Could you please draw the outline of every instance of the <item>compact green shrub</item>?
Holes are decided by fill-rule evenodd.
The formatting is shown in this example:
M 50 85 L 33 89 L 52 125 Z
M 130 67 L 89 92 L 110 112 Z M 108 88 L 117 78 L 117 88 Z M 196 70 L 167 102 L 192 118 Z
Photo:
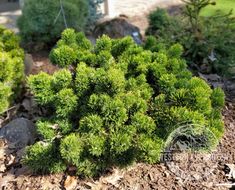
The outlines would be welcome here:
M 184 48 L 184 56 L 191 67 L 196 67 L 200 72 L 209 73 L 216 72 L 219 74 L 230 77 L 234 76 L 235 58 L 234 50 L 235 46 L 235 19 L 232 15 L 232 12 L 226 14 L 219 12 L 212 16 L 206 17 L 201 16 L 201 11 L 208 6 L 216 4 L 210 0 L 190 0 L 185 2 L 185 8 L 182 13 L 182 14 L 170 16 L 165 9 L 157 9 L 150 14 L 149 19 L 149 27 L 146 32 L 147 35 L 152 35 L 146 40 L 145 48 L 153 51 L 157 51 L 168 48 L 175 43 L 180 43 Z M 157 38 L 155 40 L 153 36 Z
M 62 4 L 64 9 L 64 13 L 66 21 L 65 23 L 63 15 L 60 11 L 61 7 L 60 4 L 60 0 L 39 0 L 41 1 L 33 0 L 25 1 L 21 16 L 18 21 L 18 25 L 22 38 L 25 43 L 37 43 L 47 45 L 53 45 L 59 38 L 62 31 L 67 27 L 73 28 L 78 31 L 87 31 L 91 30 L 95 26 L 95 22 L 102 16 L 99 7 L 103 0 L 62 0 Z
M 0 26 L 0 114 L 4 112 L 8 107 L 10 104 L 12 99 L 16 97 L 20 90 L 20 84 L 22 83 L 24 72 L 24 54 L 23 50 L 19 47 L 19 37 L 15 35 L 12 31 L 6 29 Z
M 65 68 L 58 71 L 51 76 L 45 73 L 29 77 L 28 85 L 34 95 L 37 102 L 48 110 L 49 114 L 37 123 L 37 129 L 41 137 L 40 141 L 28 148 L 23 161 L 36 172 L 51 173 L 65 170 L 65 166 L 76 166 L 78 175 L 91 176 L 98 175 L 107 168 L 114 166 L 125 166 L 135 162 L 143 162 L 154 163 L 158 162 L 166 140 L 171 132 L 182 124 L 194 124 L 200 126 L 195 128 L 197 135 L 205 137 L 209 149 L 212 141 L 220 139 L 223 133 L 223 125 L 221 110 L 224 104 L 224 92 L 220 89 L 212 90 L 204 80 L 193 76 L 187 69 L 186 61 L 181 58 L 182 48 L 178 43 L 166 50 L 155 52 L 147 51 L 134 43 L 131 37 L 113 40 L 104 35 L 98 39 L 96 45 L 92 46 L 82 34 L 70 29 L 63 32 L 61 40 L 57 43 L 57 47 L 53 49 L 50 56 L 53 63 Z M 76 57 L 61 59 L 63 55 L 57 53 L 60 48 L 65 46 L 74 50 Z M 215 139 L 211 138 L 203 129 L 207 128 L 214 132 Z
M 66 27 L 63 16 L 61 11 L 59 16 L 60 8 L 61 10 L 60 0 L 29 0 L 25 1 L 21 16 L 18 21 L 18 26 L 20 30 L 20 35 L 22 36 L 22 40 L 27 43 L 42 43 L 52 45 L 59 39 L 61 33 Z M 87 25 L 88 13 L 88 2 L 85 0 L 63 0 L 62 2 L 67 25 L 69 27 L 71 27 L 79 31 L 84 30 L 86 23 Z

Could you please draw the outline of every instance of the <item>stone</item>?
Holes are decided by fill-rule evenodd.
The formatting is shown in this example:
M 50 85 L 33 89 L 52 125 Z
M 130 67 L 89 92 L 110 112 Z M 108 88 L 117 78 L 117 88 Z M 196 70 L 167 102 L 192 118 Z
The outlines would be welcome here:
M 25 68 L 25 75 L 28 75 L 26 76 L 30 75 L 34 64 L 34 62 L 31 54 L 25 54 L 25 58 L 24 62 Z
M 22 105 L 26 111 L 30 111 L 32 107 L 32 103 L 30 99 L 29 98 L 25 98 L 22 103 Z
M 107 20 L 100 23 L 96 26 L 93 32 L 94 36 L 97 38 L 103 35 L 104 34 L 108 35 L 111 38 L 116 38 L 114 39 L 121 38 L 122 38 L 126 36 L 130 36 L 134 39 L 137 44 L 141 44 L 142 40 L 142 37 L 140 33 L 140 29 L 136 26 L 135 26 L 130 23 L 129 23 L 127 19 L 122 17 L 119 17 L 111 20 Z
M 36 134 L 36 129 L 33 123 L 30 121 L 24 118 L 17 118 L 6 125 L 0 129 L 0 138 L 2 138 L 6 139 L 9 143 L 13 143 L 17 149 L 20 148 L 24 148 L 25 146 L 33 144 L 35 140 Z

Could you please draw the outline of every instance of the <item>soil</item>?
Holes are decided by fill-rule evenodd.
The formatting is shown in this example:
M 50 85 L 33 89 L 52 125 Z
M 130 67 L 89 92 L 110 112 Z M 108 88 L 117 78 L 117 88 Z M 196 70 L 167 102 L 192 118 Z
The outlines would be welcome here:
M 51 63 L 48 57 L 49 57 L 49 52 L 47 51 L 38 51 L 40 52 L 36 52 L 32 53 L 33 65 L 31 72 L 31 74 L 37 74 L 42 71 L 48 73 L 48 74 L 52 74 L 59 69 L 58 67 L 52 64 Z
M 115 168 L 111 169 L 109 174 L 104 175 L 95 181 L 91 179 L 82 179 L 75 176 L 70 176 L 71 171 L 61 174 L 37 176 L 32 173 L 28 168 L 21 164 L 21 157 L 23 154 L 24 150 L 15 150 L 11 145 L 7 145 L 4 141 L 0 141 L 0 151 L 5 153 L 0 156 L 0 158 L 3 162 L 2 166 L 6 167 L 6 171 L 0 174 L 0 188 L 6 190 L 23 190 L 27 189 L 34 190 L 55 189 L 53 190 L 62 189 L 113 189 L 117 190 L 121 189 L 138 190 L 147 189 L 166 190 L 173 189 L 178 190 L 185 189 L 189 190 L 194 189 L 201 189 L 205 190 L 214 189 L 224 190 L 229 188 L 225 184 L 232 183 L 234 179 L 230 179 L 225 175 L 229 172 L 227 164 L 235 164 L 235 129 L 235 104 L 227 103 L 224 109 L 223 113 L 225 124 L 225 132 L 224 136 L 216 150 L 210 153 L 196 153 L 184 152 L 173 154 L 173 159 L 163 162 L 159 164 L 151 165 L 140 163 L 124 169 L 119 169 Z M 73 167 L 68 170 L 73 170 Z

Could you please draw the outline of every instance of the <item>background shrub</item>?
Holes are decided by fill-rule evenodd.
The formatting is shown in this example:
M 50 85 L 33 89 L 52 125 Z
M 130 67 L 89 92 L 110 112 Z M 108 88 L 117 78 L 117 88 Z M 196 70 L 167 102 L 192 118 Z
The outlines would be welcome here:
M 159 51 L 159 49 L 165 49 L 176 43 L 180 43 L 184 48 L 184 56 L 191 67 L 198 68 L 199 72 L 208 73 L 218 72 L 216 73 L 226 76 L 234 76 L 235 56 L 234 52 L 235 42 L 235 19 L 232 15 L 232 11 L 226 14 L 217 11 L 216 15 L 205 17 L 201 16 L 201 12 L 209 5 L 213 5 L 215 4 L 211 1 L 198 0 L 200 1 L 188 0 L 182 13 L 183 14 L 170 16 L 166 11 L 167 10 L 157 9 L 149 15 L 149 27 L 146 32 L 147 35 L 155 36 L 157 38 L 149 37 L 146 42 L 145 48 L 154 51 Z
M 22 82 L 24 73 L 24 54 L 23 50 L 19 47 L 19 38 L 11 31 L 4 28 L 0 26 L 0 114 L 6 110 L 10 104 L 12 99 L 16 97 L 19 94 L 20 90 L 20 86 Z
M 101 3 L 103 3 L 104 0 L 89 0 L 89 14 L 87 27 L 91 29 L 93 29 L 95 23 L 101 16 L 102 18 L 102 13 L 100 11 L 99 7 Z
M 107 168 L 114 166 L 124 166 L 136 161 L 142 161 L 150 163 L 158 162 L 166 140 L 171 132 L 182 124 L 194 124 L 199 125 L 200 130 L 196 129 L 198 135 L 207 139 L 206 144 L 210 149 L 212 140 L 203 129 L 211 129 L 219 140 L 223 133 L 223 125 L 221 112 L 224 102 L 224 93 L 218 89 L 212 90 L 203 79 L 192 76 L 188 70 L 185 60 L 181 59 L 182 47 L 178 44 L 158 53 L 145 50 L 134 43 L 130 36 L 122 39 L 112 40 L 105 36 L 98 39 L 94 47 L 89 44 L 83 35 L 75 33 L 74 30 L 68 29 L 63 33 L 56 49 L 51 52 L 51 57 L 58 57 L 58 59 L 53 59 L 53 63 L 68 67 L 70 63 L 71 72 L 65 68 L 57 72 L 52 76 L 44 73 L 29 77 L 28 84 L 38 103 L 46 107 L 52 114 L 37 123 L 37 129 L 41 136 L 41 141 L 29 147 L 26 152 L 24 162 L 37 172 L 53 172 L 65 170 L 64 165 L 71 165 L 76 166 L 78 174 L 89 176 L 97 175 Z M 65 45 L 73 49 L 76 54 L 76 59 L 72 62 L 66 63 L 66 58 L 62 65 L 56 51 Z M 38 160 L 45 158 L 50 159 L 47 164 Z M 105 57 L 104 61 L 100 61 L 100 54 Z M 72 37 L 67 39 L 67 34 Z M 76 41 L 78 36 L 80 40 Z
M 59 38 L 61 33 L 66 27 L 64 21 L 62 13 L 57 19 L 58 14 L 60 10 L 60 0 L 26 0 L 22 11 L 22 15 L 18 21 L 18 26 L 20 30 L 20 33 L 24 42 L 44 43 L 53 45 Z M 62 0 L 66 19 L 68 27 L 71 27 L 79 31 L 83 31 L 87 22 L 88 16 L 88 2 L 85 0 L 67 0 L 63 2 Z

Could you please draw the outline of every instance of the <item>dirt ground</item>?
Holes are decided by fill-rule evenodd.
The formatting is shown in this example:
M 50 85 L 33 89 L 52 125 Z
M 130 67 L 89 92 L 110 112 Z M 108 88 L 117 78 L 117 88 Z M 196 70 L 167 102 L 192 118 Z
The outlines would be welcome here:
M 23 150 L 13 151 L 10 147 L 6 147 L 2 141 L 0 148 L 1 152 L 8 152 L 8 154 L 0 158 L 5 160 L 7 171 L 3 173 L 0 173 L 0 188 L 4 190 L 43 190 L 48 189 L 52 190 L 67 189 L 81 189 L 86 190 L 90 189 L 99 190 L 147 190 L 151 189 L 158 190 L 193 190 L 198 189 L 205 190 L 209 190 L 213 189 L 218 190 L 225 190 L 229 188 L 228 184 L 234 182 L 235 167 L 234 163 L 235 157 L 235 129 L 235 104 L 227 103 L 223 113 L 225 124 L 225 134 L 216 150 L 210 153 L 192 153 L 186 152 L 178 153 L 173 156 L 173 160 L 166 161 L 159 164 L 151 165 L 140 163 L 125 169 L 119 169 L 115 168 L 111 169 L 109 174 L 104 175 L 99 179 L 95 180 L 89 179 L 81 179 L 75 176 L 70 176 L 69 172 L 61 174 L 42 176 L 37 176 L 33 174 L 24 166 L 20 162 L 20 158 L 23 154 Z M 230 172 L 230 176 L 226 175 Z

